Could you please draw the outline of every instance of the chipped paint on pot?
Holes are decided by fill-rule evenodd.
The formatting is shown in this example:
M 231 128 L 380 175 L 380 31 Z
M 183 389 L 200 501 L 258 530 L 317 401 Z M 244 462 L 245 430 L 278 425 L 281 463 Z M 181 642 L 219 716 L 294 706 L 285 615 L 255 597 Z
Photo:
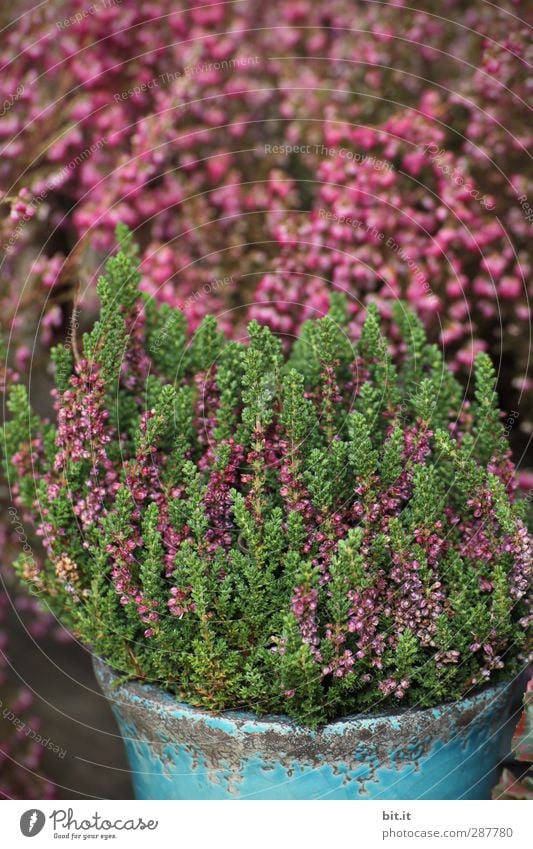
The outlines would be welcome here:
M 100 659 L 93 660 L 98 681 L 113 710 L 123 736 L 137 799 L 152 799 L 489 799 L 512 732 L 512 708 L 516 685 L 506 683 L 486 689 L 460 701 L 422 710 L 404 710 L 395 714 L 355 716 L 333 722 L 313 732 L 283 717 L 261 717 L 239 712 L 210 713 L 176 701 L 172 695 L 156 687 L 136 682 L 120 684 L 115 674 Z

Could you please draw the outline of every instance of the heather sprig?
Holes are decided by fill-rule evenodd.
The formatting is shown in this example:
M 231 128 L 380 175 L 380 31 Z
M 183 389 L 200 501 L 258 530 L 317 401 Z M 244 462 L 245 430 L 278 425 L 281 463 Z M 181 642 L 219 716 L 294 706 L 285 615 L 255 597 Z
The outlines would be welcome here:
M 290 354 L 269 327 L 252 322 L 242 343 L 227 339 L 209 316 L 190 337 L 182 313 L 140 294 L 136 253 L 127 231 L 120 230 L 121 251 L 109 261 L 100 285 L 101 319 L 86 338 L 78 361 L 55 353 L 57 425 L 39 422 L 20 386 L 12 390 L 4 436 L 6 472 L 17 503 L 34 522 L 48 556 L 39 572 L 18 563 L 18 573 L 48 595 L 49 605 L 98 654 L 127 675 L 159 683 L 189 703 L 215 709 L 247 708 L 259 713 L 283 713 L 311 726 L 354 712 L 400 705 L 429 706 L 514 673 L 524 661 L 530 613 L 527 594 L 531 573 L 531 540 L 515 497 L 495 393 L 495 374 L 486 355 L 477 357 L 475 401 L 462 403 L 462 388 L 405 304 L 398 307 L 394 345 L 383 335 L 377 310 L 370 308 L 357 343 L 349 341 L 345 305 L 339 297 L 327 317 L 306 323 Z

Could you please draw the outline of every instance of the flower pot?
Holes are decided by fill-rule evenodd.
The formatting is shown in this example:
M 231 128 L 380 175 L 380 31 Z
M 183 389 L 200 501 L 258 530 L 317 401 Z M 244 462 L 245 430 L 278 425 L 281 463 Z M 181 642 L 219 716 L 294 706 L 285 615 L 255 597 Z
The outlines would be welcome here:
M 261 717 L 239 712 L 212 713 L 177 702 L 167 691 L 137 682 L 119 684 L 117 677 L 100 659 L 93 660 L 98 681 L 113 710 L 124 738 L 137 798 L 154 799 L 488 799 L 498 776 L 498 766 L 506 753 L 516 715 L 512 717 L 516 684 L 506 683 L 485 689 L 461 701 L 423 710 L 405 710 L 392 714 L 353 716 L 332 723 L 314 732 L 281 717 Z

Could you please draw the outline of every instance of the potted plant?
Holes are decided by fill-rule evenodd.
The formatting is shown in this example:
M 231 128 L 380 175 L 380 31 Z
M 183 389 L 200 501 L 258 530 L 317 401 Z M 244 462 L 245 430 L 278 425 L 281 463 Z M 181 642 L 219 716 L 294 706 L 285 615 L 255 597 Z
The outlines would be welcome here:
M 494 370 L 486 354 L 477 356 L 475 397 L 469 403 L 435 346 L 427 344 L 421 323 L 399 303 L 389 332 L 396 335 L 393 358 L 373 307 L 354 343 L 342 299 L 337 296 L 327 317 L 306 323 L 292 347 L 253 321 L 243 341 L 227 340 L 208 316 L 190 339 L 183 314 L 139 293 L 140 274 L 130 233 L 121 228 L 119 253 L 110 259 L 99 285 L 101 319 L 83 339 L 83 353 L 71 362 L 76 345 L 54 350 L 56 424 L 39 420 L 21 386 L 11 388 L 4 438 L 6 469 L 16 506 L 35 523 L 48 557 L 40 569 L 22 553 L 16 570 L 94 653 L 97 674 L 123 733 L 139 798 L 489 798 L 505 743 L 513 682 L 524 665 L 531 544 L 521 503 L 514 500 L 512 468 L 496 402 Z

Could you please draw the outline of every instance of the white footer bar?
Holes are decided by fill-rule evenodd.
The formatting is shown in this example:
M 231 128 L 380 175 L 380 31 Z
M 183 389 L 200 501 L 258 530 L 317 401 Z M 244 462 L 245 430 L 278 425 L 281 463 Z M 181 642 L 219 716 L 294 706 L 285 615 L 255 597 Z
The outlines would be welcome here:
M 189 849 L 334 849 L 373 849 L 377 847 L 405 847 L 425 849 L 451 847 L 455 849 L 482 847 L 524 847 L 531 844 L 532 802 L 433 802 L 429 802 L 244 801 L 234 803 L 194 801 L 62 801 L 48 802 L 40 801 L 5 801 L 0 804 L 0 846 L 12 849 L 23 846 L 39 849 L 64 845 L 127 847 Z

